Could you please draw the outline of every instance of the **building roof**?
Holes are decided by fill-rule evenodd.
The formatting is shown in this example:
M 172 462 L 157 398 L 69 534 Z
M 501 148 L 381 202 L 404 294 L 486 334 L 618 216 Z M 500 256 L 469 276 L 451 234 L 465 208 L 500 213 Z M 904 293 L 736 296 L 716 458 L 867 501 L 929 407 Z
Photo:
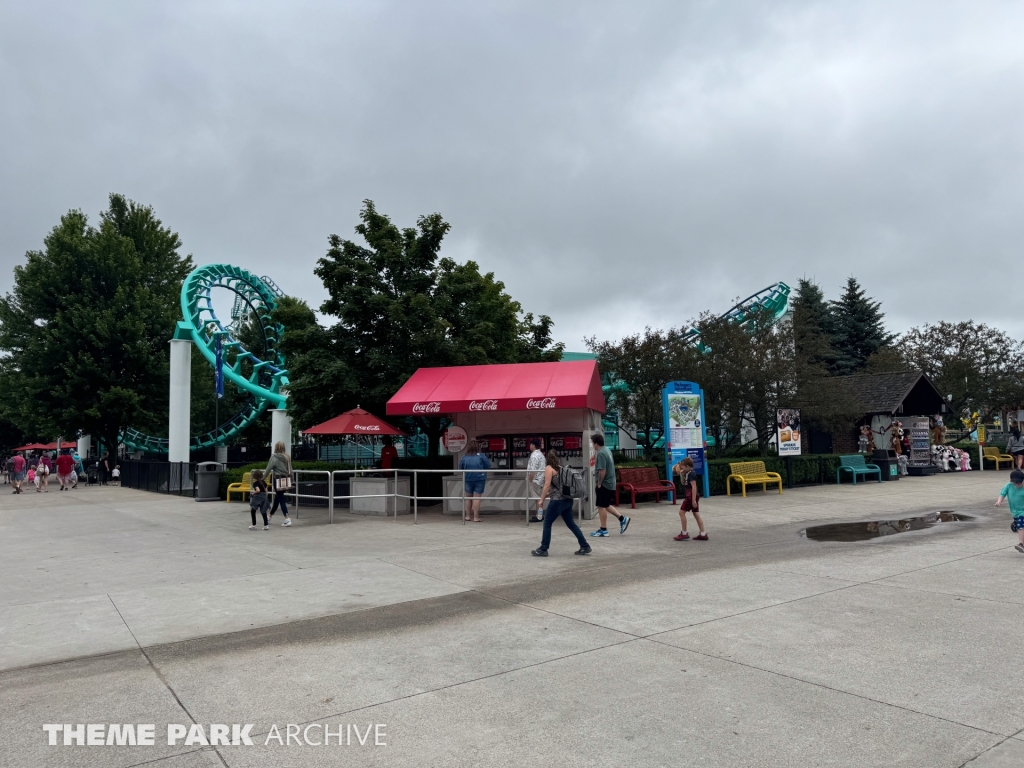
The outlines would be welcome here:
M 838 378 L 845 390 L 857 403 L 864 413 L 881 413 L 894 415 L 913 393 L 911 409 L 904 408 L 905 412 L 921 415 L 941 412 L 943 401 L 942 395 L 925 375 L 919 371 L 905 371 L 875 374 L 862 374 Z
M 605 403 L 596 361 L 582 360 L 569 362 L 502 364 L 418 369 L 387 403 L 387 415 L 423 415 L 485 411 L 502 411 L 588 408 L 605 413 Z

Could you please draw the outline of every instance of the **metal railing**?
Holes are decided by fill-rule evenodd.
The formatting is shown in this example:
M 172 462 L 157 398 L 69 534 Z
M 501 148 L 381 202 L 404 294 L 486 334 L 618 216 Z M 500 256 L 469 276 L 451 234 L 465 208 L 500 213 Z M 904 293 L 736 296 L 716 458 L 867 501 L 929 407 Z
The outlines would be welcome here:
M 377 514 L 397 520 L 400 512 L 412 514 L 414 524 L 418 524 L 418 510 L 420 501 L 441 501 L 443 515 L 445 502 L 460 502 L 463 525 L 467 522 L 468 513 L 465 476 L 469 474 L 482 474 L 495 477 L 493 481 L 505 478 L 522 478 L 523 492 L 510 495 L 487 495 L 480 498 L 484 502 L 522 502 L 525 524 L 529 526 L 531 515 L 536 514 L 537 489 L 528 476 L 537 471 L 498 469 L 397 469 L 293 470 L 293 481 L 289 490 L 280 492 L 293 503 L 293 509 L 298 519 L 301 501 L 305 500 L 307 506 L 326 507 L 328 512 L 328 522 L 333 524 L 335 507 L 348 507 L 350 512 Z M 441 495 L 419 495 L 419 478 L 421 474 L 443 475 L 458 482 L 459 493 L 445 493 L 443 485 Z M 355 490 L 352 485 L 360 481 L 378 481 L 382 483 L 381 492 L 369 493 Z M 581 521 L 586 518 L 587 500 L 583 499 L 574 505 Z M 590 468 L 582 468 L 588 488 L 592 488 L 592 473 Z M 372 499 L 380 499 L 384 502 L 379 505 L 367 502 Z M 323 481 L 305 478 L 324 477 Z M 271 497 L 278 492 L 270 489 Z
M 196 488 L 196 465 L 188 462 L 156 462 L 123 460 L 119 462 L 121 466 L 120 485 L 125 487 L 172 495 L 194 497 Z

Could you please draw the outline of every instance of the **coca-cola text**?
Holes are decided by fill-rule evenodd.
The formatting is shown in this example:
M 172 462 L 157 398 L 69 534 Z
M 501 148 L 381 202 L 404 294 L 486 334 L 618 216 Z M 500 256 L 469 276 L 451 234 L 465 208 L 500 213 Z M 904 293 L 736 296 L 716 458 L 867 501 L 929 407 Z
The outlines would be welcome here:
M 482 401 L 471 401 L 469 407 L 469 411 L 496 411 L 498 408 L 498 401 L 494 399 Z
M 426 403 L 415 403 L 412 408 L 412 412 L 415 414 L 422 413 L 440 413 L 441 402 L 437 401 Z
M 552 409 L 556 408 L 556 398 L 552 397 L 540 399 L 539 400 L 529 399 L 526 404 L 526 409 Z

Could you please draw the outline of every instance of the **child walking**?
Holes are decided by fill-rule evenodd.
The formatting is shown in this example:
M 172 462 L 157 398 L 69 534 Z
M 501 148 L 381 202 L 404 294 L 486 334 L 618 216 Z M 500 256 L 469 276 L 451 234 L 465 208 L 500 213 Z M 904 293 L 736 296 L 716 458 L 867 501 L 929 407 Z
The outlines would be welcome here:
M 264 477 L 264 472 L 260 470 L 254 470 L 251 474 L 250 507 L 252 525 L 251 523 L 249 530 L 257 530 L 256 517 L 257 510 L 261 513 L 263 520 L 263 530 L 269 530 L 269 523 L 267 514 L 268 502 L 267 486 L 263 479 Z
M 1010 481 L 1001 490 L 995 506 L 1000 506 L 1005 497 L 1008 504 L 1010 513 L 1016 526 L 1019 542 L 1014 548 L 1024 554 L 1024 471 L 1016 469 L 1010 472 Z
M 682 487 L 683 499 L 679 511 L 679 515 L 681 523 L 681 532 L 673 539 L 677 541 L 685 541 L 691 538 L 687 532 L 687 524 L 686 513 L 691 511 L 699 529 L 699 534 L 692 539 L 706 542 L 709 538 L 705 530 L 704 522 L 699 510 L 699 495 L 697 479 L 692 458 L 687 457 L 673 467 L 673 474 L 678 476 Z

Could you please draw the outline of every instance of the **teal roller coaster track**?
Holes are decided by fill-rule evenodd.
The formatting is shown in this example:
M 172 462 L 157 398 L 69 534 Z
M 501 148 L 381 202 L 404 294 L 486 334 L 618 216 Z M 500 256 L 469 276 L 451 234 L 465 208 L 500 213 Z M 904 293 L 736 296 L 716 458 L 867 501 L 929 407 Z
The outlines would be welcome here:
M 192 450 L 225 444 L 255 421 L 269 407 L 286 408 L 288 379 L 284 356 L 279 349 L 284 327 L 271 318 L 282 291 L 267 277 L 261 278 L 241 268 L 220 264 L 197 267 L 186 279 L 181 290 L 182 320 L 177 325 L 173 338 L 191 341 L 211 366 L 216 365 L 216 343 L 219 336 L 225 361 L 223 371 L 224 378 L 249 396 L 240 411 L 209 433 L 192 437 L 190 444 Z M 128 449 L 159 453 L 168 453 L 168 439 L 146 435 L 130 427 L 120 439 Z M 224 288 L 235 293 L 230 322 L 227 326 L 216 316 L 210 297 L 213 288 Z M 259 339 L 257 350 L 248 350 L 236 336 L 244 322 L 254 323 Z

